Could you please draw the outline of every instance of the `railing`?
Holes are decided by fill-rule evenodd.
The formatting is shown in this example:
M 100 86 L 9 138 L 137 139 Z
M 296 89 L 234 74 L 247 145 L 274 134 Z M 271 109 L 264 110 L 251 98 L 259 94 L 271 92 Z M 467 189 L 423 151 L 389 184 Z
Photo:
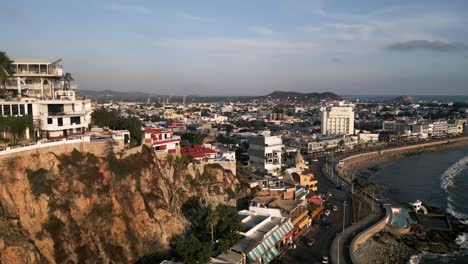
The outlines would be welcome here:
M 0 156 L 5 155 L 31 150 L 47 147 L 49 147 L 68 144 L 73 144 L 78 143 L 89 142 L 91 141 L 89 136 L 85 136 L 80 138 L 74 139 L 69 139 L 63 138 L 65 139 L 47 140 L 39 141 L 35 143 L 26 144 L 4 148 L 0 148 Z

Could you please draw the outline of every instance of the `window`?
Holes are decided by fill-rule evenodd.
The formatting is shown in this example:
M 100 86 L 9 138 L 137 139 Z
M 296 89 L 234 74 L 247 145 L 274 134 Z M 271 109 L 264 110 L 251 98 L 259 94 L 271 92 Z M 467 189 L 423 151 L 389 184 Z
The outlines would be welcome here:
M 81 116 L 73 116 L 75 117 L 71 117 L 71 124 L 81 124 L 80 117 Z
M 11 115 L 11 112 L 10 105 L 5 105 L 3 106 L 4 108 L 4 115 L 7 116 Z
M 51 118 L 47 118 L 47 124 L 50 124 L 48 125 L 53 124 L 53 119 Z
M 15 116 L 19 114 L 18 111 L 18 105 L 14 104 L 16 105 L 12 105 L 12 115 Z
M 58 126 L 63 126 L 63 118 L 59 118 L 57 119 L 58 121 Z
M 24 115 L 25 113 L 25 109 L 24 104 L 21 104 L 19 105 L 20 109 L 20 115 Z

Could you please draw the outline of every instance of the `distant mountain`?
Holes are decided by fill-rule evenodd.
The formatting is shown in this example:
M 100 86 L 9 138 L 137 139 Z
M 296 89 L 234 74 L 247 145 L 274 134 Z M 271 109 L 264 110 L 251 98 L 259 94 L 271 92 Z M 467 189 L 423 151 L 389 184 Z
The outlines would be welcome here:
M 395 98 L 390 101 L 399 102 L 409 102 L 414 101 L 414 98 L 411 96 L 399 96 Z
M 183 102 L 184 98 L 183 96 L 177 96 L 156 94 L 144 92 L 125 92 L 109 90 L 103 90 L 99 91 L 91 90 L 78 90 L 78 95 L 83 96 L 89 99 L 104 101 L 118 101 L 147 102 L 149 98 L 150 102 L 165 102 L 167 99 L 171 102 Z M 220 102 L 245 101 L 249 100 L 253 98 L 253 96 L 203 96 L 189 95 L 184 97 L 187 103 L 194 102 L 198 103 L 203 102 Z
M 311 93 L 288 92 L 282 91 L 273 91 L 275 92 L 269 94 L 265 96 L 263 96 L 264 98 L 281 99 L 290 99 L 290 100 L 294 99 L 299 101 L 310 100 L 321 100 L 325 99 L 338 100 L 342 100 L 342 98 L 336 94 L 330 92 L 318 93 L 317 92 Z
M 146 100 L 152 95 L 148 93 L 140 92 L 124 92 L 109 90 L 103 90 L 99 91 L 91 90 L 78 90 L 78 95 L 83 96 L 90 99 L 107 100 L 122 100 L 126 101 L 133 100 L 137 101 Z

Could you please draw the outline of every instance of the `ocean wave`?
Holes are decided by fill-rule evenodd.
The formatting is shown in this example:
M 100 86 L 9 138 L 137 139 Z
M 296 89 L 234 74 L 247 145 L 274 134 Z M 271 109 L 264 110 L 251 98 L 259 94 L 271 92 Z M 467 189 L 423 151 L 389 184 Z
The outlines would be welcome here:
M 468 249 L 468 233 L 464 233 L 460 234 L 456 239 L 455 242 L 459 245 L 461 249 Z
M 468 250 L 464 249 L 461 250 L 456 252 L 450 255 L 446 254 L 440 254 L 427 252 L 423 252 L 419 254 L 411 256 L 408 261 L 407 263 L 410 264 L 421 264 L 426 263 L 430 260 L 430 263 L 453 263 L 457 261 L 455 260 L 466 260 L 466 256 L 468 256 Z
M 468 156 L 465 156 L 455 163 L 450 166 L 443 174 L 441 177 L 441 186 L 442 190 L 446 193 L 447 197 L 447 212 L 459 219 L 464 223 L 468 225 L 468 215 L 456 211 L 455 207 L 453 205 L 453 199 L 451 195 L 450 188 L 455 188 L 455 180 L 456 176 L 460 174 L 463 170 L 467 168 L 468 162 Z

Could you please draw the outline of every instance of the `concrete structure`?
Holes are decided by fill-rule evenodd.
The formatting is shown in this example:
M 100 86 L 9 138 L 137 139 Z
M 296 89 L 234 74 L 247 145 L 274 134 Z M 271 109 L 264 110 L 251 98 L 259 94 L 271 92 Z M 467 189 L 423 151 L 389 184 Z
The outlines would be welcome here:
M 281 169 L 281 164 L 282 160 L 281 157 L 283 146 L 281 137 L 277 136 L 271 136 L 270 131 L 265 131 L 257 136 L 249 137 L 248 140 L 249 146 L 248 153 L 250 157 L 250 162 L 252 166 L 261 171 L 267 173 L 277 175 Z
M 76 99 L 75 92 L 77 86 L 68 84 L 64 79 L 62 67 L 60 63 L 62 59 L 14 59 L 12 66 L 13 75 L 7 80 L 6 91 L 7 100 L 0 100 L 0 114 L 4 116 L 17 116 L 30 115 L 33 119 L 34 126 L 37 136 L 49 138 L 66 137 L 76 134 L 81 134 L 88 130 L 89 125 L 91 121 L 91 115 L 92 109 L 90 100 L 82 100 Z
M 321 134 L 326 135 L 344 135 L 353 134 L 354 130 L 354 109 L 352 105 L 346 104 L 339 102 L 332 106 L 325 108 L 321 108 Z

